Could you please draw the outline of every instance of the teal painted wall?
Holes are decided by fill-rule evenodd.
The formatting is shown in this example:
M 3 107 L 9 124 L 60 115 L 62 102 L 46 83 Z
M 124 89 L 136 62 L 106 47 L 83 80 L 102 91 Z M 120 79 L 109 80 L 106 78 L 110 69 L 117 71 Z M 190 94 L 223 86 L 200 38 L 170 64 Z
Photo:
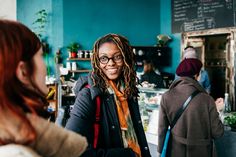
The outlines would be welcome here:
M 171 34 L 171 0 L 115 0 L 70 0 L 17 0 L 17 19 L 32 28 L 31 24 L 33 20 L 35 12 L 43 8 L 48 10 L 50 16 L 47 30 L 48 40 L 51 46 L 51 49 L 53 56 L 59 47 L 63 47 L 63 58 L 65 59 L 68 55 L 65 47 L 70 43 L 75 41 L 79 43 L 82 49 L 91 49 L 96 39 L 108 33 L 117 33 L 127 37 L 132 45 L 149 46 L 155 45 L 157 41 L 156 36 L 160 34 L 166 34 L 172 36 L 172 41 L 169 45 L 172 50 L 172 63 L 170 67 L 166 67 L 163 69 L 167 72 L 175 73 L 175 69 L 179 62 L 180 40 L 180 34 Z M 52 61 L 55 58 L 51 57 Z
M 54 39 L 52 25 L 54 22 L 51 20 L 55 18 L 52 15 L 52 1 L 50 0 L 17 0 L 17 20 L 28 26 L 32 31 L 37 32 L 37 29 L 34 28 L 38 26 L 33 24 L 33 22 L 39 17 L 35 14 L 39 11 L 43 9 L 44 9 L 47 11 L 48 15 L 47 21 L 45 29 L 45 32 L 42 33 L 42 39 L 46 39 L 50 46 L 50 52 L 52 53 L 47 54 L 47 57 L 45 57 L 45 61 L 47 65 L 48 76 L 49 75 L 54 75 L 55 73 L 54 55 L 53 50 Z
M 159 33 L 160 29 L 160 14 L 159 9 L 160 5 L 158 0 L 118 0 L 120 1 L 115 0 L 111 1 L 112 0 L 82 0 L 78 1 L 68 0 L 63 2 L 64 18 L 64 43 L 65 45 L 73 41 L 78 41 L 81 45 L 83 49 L 91 49 L 93 45 L 97 38 L 102 36 L 108 33 L 116 33 L 121 34 L 127 37 L 132 45 L 152 45 L 156 44 L 156 37 Z
M 174 73 L 180 61 L 180 51 L 181 35 L 180 33 L 176 34 L 172 34 L 171 29 L 171 0 L 160 0 L 160 32 L 161 34 L 165 34 L 169 35 L 172 39 L 172 40 L 169 44 L 169 46 L 171 49 L 172 56 L 171 61 L 171 66 L 167 67 L 166 66 L 163 70 L 167 72 Z

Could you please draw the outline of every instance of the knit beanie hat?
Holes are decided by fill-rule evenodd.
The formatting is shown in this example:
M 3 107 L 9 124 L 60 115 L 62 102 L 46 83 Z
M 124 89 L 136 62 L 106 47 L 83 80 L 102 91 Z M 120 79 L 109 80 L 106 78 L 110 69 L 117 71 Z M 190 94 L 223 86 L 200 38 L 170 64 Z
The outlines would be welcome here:
M 197 74 L 199 74 L 202 67 L 202 64 L 200 60 L 194 58 L 190 58 L 188 59 L 184 59 L 178 66 L 176 70 L 176 74 L 179 76 L 184 76 L 191 77 Z
M 198 58 L 197 55 L 196 50 L 194 48 L 190 47 L 189 47 L 185 49 L 183 54 L 183 58 L 193 58 L 197 59 Z

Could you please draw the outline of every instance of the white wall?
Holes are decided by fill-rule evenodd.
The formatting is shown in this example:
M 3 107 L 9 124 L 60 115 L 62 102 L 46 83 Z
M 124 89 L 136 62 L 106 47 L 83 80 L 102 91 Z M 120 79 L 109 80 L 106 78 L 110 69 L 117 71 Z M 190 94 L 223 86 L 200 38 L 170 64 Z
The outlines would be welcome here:
M 16 20 L 16 0 L 0 0 L 0 19 L 2 18 L 7 19 Z

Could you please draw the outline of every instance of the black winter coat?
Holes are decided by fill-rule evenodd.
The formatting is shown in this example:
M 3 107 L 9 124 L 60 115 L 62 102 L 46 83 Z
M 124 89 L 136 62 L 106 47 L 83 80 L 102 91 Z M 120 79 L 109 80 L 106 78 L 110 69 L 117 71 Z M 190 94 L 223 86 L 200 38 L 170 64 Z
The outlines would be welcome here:
M 92 81 L 90 74 L 89 77 L 80 77 L 76 84 L 75 90 L 76 98 L 73 109 L 70 114 L 70 117 L 66 125 L 67 129 L 77 132 L 84 136 L 86 136 L 89 144 L 88 148 L 82 156 L 86 156 L 91 157 L 95 156 L 98 157 L 135 157 L 135 154 L 132 149 L 128 148 L 124 148 L 122 140 L 120 126 L 117 114 L 116 107 L 113 94 L 103 93 L 98 87 L 94 87 Z M 133 125 L 137 136 L 141 151 L 143 157 L 151 157 L 143 128 L 138 105 L 137 98 L 131 98 L 128 100 L 129 108 L 133 122 Z M 98 141 L 97 149 L 93 149 L 94 130 L 93 128 L 95 120 L 96 105 L 95 102 L 96 96 L 99 96 L 101 99 L 100 127 Z M 85 88 L 86 84 L 90 84 L 90 88 Z

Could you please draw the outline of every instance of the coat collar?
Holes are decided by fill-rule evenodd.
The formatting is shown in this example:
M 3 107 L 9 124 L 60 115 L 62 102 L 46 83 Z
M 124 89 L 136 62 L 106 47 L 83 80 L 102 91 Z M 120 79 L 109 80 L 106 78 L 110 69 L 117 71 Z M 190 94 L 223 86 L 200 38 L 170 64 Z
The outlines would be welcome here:
M 86 85 L 89 85 L 90 87 L 91 97 L 94 98 L 98 95 L 100 95 L 102 92 L 102 90 L 96 86 L 95 87 L 92 79 L 92 74 L 90 73 L 89 72 L 88 76 L 82 76 L 78 78 L 80 79 L 78 79 L 74 88 L 74 92 L 77 96 L 77 93 L 83 89 L 83 87 L 84 89 Z
M 195 88 L 201 92 L 207 93 L 204 88 L 200 85 L 198 81 L 192 78 L 188 77 L 180 77 L 171 84 L 170 89 L 176 88 L 175 87 L 180 85 L 180 86 L 184 85 L 183 86 L 187 85 L 191 86 Z

